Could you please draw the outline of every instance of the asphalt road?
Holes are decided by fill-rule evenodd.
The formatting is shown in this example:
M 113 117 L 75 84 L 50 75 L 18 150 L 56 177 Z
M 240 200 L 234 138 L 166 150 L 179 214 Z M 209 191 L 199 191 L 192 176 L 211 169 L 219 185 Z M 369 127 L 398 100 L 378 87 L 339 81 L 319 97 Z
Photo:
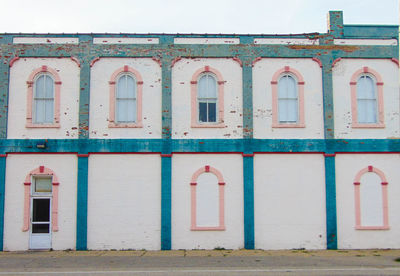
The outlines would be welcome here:
M 330 251 L 260 251 L 256 250 L 250 251 L 246 250 L 232 251 L 228 250 L 208 251 L 193 251 L 93 251 L 79 252 L 71 251 L 33 252 L 0 252 L 0 275 L 96 275 L 158 275 L 191 275 L 195 276 L 202 275 L 286 275 L 400 275 L 400 251 L 396 250 Z

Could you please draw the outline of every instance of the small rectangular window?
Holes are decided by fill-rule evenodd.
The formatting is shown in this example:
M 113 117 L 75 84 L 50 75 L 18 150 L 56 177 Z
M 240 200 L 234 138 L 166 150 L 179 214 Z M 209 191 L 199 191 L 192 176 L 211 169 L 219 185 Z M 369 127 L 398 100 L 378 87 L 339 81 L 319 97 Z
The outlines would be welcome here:
M 50 178 L 35 178 L 34 192 L 37 193 L 51 193 L 52 191 L 52 179 Z

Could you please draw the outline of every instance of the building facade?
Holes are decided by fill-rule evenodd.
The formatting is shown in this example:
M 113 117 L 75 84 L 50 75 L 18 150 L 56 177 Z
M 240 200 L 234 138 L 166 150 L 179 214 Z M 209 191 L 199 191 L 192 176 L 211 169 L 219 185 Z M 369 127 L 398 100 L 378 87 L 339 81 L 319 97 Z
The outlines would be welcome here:
M 329 15 L 328 32 L 293 35 L 95 34 L 1 34 L 0 40 L 0 250 L 52 249 L 60 250 L 144 249 L 148 250 L 238 248 L 255 249 L 307 249 L 400 248 L 400 123 L 398 26 L 344 25 L 342 12 L 332 11 Z

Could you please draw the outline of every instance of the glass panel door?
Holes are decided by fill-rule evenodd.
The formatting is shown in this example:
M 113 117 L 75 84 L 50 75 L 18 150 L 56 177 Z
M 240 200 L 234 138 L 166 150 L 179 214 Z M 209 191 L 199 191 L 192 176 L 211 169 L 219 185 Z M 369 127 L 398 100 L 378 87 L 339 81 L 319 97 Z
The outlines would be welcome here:
M 32 197 L 32 217 L 31 228 L 30 249 L 51 249 L 51 233 L 50 229 L 51 223 L 51 198 Z

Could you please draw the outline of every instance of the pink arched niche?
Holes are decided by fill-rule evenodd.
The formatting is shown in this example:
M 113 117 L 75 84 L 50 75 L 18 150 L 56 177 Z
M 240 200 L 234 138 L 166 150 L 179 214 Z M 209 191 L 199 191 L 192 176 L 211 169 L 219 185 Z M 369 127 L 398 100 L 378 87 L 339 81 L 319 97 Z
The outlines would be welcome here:
M 141 75 L 138 71 L 126 65 L 113 72 L 109 82 L 109 122 L 108 126 L 111 128 L 139 128 L 143 127 L 142 120 L 142 102 L 143 84 L 143 80 Z M 137 107 L 136 122 L 132 123 L 115 123 L 116 95 L 116 83 L 119 76 L 124 73 L 128 73 L 132 75 L 136 79 L 137 91 L 136 99 Z
M 191 127 L 196 128 L 225 128 L 224 119 L 224 84 L 225 82 L 221 73 L 216 69 L 209 66 L 204 66 L 196 71 L 193 75 L 191 81 Z M 215 123 L 198 123 L 198 106 L 197 102 L 198 88 L 198 80 L 203 73 L 210 73 L 214 74 L 217 80 L 218 90 L 218 121 Z
M 351 100 L 352 122 L 352 128 L 385 128 L 384 119 L 384 114 L 383 91 L 383 80 L 380 74 L 376 71 L 368 67 L 364 67 L 354 72 L 351 78 L 350 84 L 351 94 Z M 377 123 L 368 124 L 364 123 L 358 123 L 358 119 L 357 90 L 357 84 L 358 80 L 363 74 L 367 74 L 372 76 L 375 80 L 376 90 L 377 88 L 377 106 L 378 110 L 377 119 Z
M 286 66 L 275 72 L 273 76 L 271 81 L 272 95 L 272 127 L 277 128 L 305 128 L 304 109 L 304 86 L 305 82 L 300 72 L 297 70 L 289 66 Z M 296 78 L 297 82 L 298 98 L 298 123 L 280 123 L 278 113 L 278 82 L 280 78 L 283 74 L 287 74 L 287 73 L 292 75 Z
M 224 189 L 225 183 L 222 174 L 216 169 L 208 165 L 202 167 L 195 172 L 192 176 L 190 186 L 191 184 L 191 230 L 196 231 L 218 230 L 220 231 L 225 230 L 224 209 Z M 216 227 L 201 227 L 197 226 L 197 222 L 196 218 L 197 214 L 196 205 L 196 194 L 197 180 L 199 176 L 204 173 L 211 173 L 215 175 L 218 179 L 219 193 L 219 225 Z
M 52 176 L 52 231 L 58 231 L 58 191 L 59 183 L 57 175 L 50 169 L 44 166 L 40 166 L 33 170 L 26 176 L 24 184 L 24 212 L 23 227 L 22 231 L 28 231 L 30 223 L 30 209 L 31 203 L 30 205 L 31 193 L 31 182 L 33 177 L 40 176 Z
M 62 83 L 59 75 L 56 70 L 45 65 L 42 66 L 32 71 L 27 81 L 28 90 L 27 91 L 27 111 L 26 120 L 27 118 L 26 127 L 29 128 L 60 128 L 60 92 Z M 33 102 L 34 86 L 36 79 L 39 75 L 45 73 L 53 77 L 55 90 L 54 93 L 54 120 L 52 124 L 35 124 L 32 119 L 33 115 L 32 113 L 33 107 Z
M 354 180 L 353 185 L 354 183 L 355 206 L 356 224 L 355 228 L 359 230 L 384 230 L 389 229 L 388 208 L 388 194 L 387 187 L 388 183 L 386 178 L 383 172 L 377 168 L 372 166 L 368 166 L 358 172 Z M 382 193 L 383 213 L 383 226 L 363 226 L 361 222 L 361 208 L 360 189 L 361 181 L 360 183 L 361 178 L 364 174 L 369 172 L 373 172 L 379 176 L 381 180 Z

